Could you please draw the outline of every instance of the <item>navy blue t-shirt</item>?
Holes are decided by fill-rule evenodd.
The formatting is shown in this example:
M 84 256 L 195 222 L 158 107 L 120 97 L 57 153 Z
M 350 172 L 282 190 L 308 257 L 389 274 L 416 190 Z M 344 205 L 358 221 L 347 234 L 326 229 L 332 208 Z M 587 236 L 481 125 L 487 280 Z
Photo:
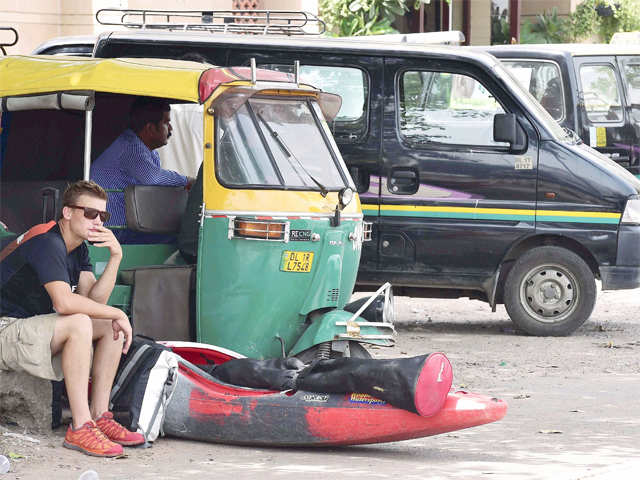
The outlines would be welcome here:
M 54 312 L 51 300 L 43 285 L 53 281 L 63 281 L 69 284 L 74 292 L 77 287 L 81 271 L 92 271 L 87 247 L 85 242 L 68 254 L 58 224 L 46 233 L 32 238 L 20 246 L 0 263 L 0 316 L 23 318 Z

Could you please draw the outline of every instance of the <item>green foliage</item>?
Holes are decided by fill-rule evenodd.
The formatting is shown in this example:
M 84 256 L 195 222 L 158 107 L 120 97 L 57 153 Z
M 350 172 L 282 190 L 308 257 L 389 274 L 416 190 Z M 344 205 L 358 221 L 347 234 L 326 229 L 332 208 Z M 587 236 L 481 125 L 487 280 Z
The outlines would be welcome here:
M 508 20 L 504 17 L 494 15 L 491 18 L 491 41 L 490 39 L 492 45 L 501 44 L 510 44 L 510 26 Z
M 571 42 L 579 41 L 589 37 L 594 33 L 598 23 L 598 17 L 593 0 L 586 0 L 578 6 L 575 11 L 569 16 L 568 33 Z
M 537 16 L 537 23 L 533 24 L 526 20 L 523 25 L 521 33 L 521 43 L 565 43 L 572 40 L 568 28 L 570 21 L 562 18 L 558 15 L 557 8 L 553 7 L 551 11 Z
M 502 44 L 510 44 L 510 26 L 507 17 L 507 9 L 503 9 L 501 13 L 499 6 L 493 0 L 491 3 L 491 34 L 490 41 L 491 45 Z
M 588 0 L 584 3 L 595 3 L 596 14 L 600 10 L 601 15 L 598 16 L 598 21 L 596 27 L 596 32 L 605 43 L 609 42 L 614 33 L 619 32 L 640 30 L 640 0 Z
M 396 16 L 402 16 L 408 8 L 403 0 L 320 0 L 319 5 L 320 15 L 327 24 L 328 31 L 331 35 L 338 36 L 370 35 L 398 33 L 391 25 Z
M 538 16 L 538 21 L 535 25 L 525 20 L 521 33 L 521 43 L 565 43 L 581 41 L 595 34 L 599 36 L 601 41 L 608 43 L 615 32 L 640 30 L 640 0 L 585 0 L 577 6 L 575 11 L 564 19 L 557 15 L 557 10 L 554 6 L 551 12 L 546 12 Z
M 520 38 L 520 44 L 536 44 L 547 43 L 544 35 L 536 30 L 534 24 L 527 20 L 525 20 L 521 27 Z

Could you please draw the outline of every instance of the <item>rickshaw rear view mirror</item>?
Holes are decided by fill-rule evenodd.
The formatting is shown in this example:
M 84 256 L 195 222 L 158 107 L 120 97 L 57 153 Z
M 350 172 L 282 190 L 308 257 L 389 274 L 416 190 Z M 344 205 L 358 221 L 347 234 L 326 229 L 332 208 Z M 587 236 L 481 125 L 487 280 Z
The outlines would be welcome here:
M 333 121 L 339 112 L 341 107 L 342 101 L 341 97 L 339 95 L 325 92 L 320 92 L 318 96 L 318 102 L 321 110 L 326 120 L 329 122 Z
M 339 200 L 341 207 L 341 208 L 345 208 L 352 200 L 354 195 L 354 193 L 352 189 L 348 187 L 342 189 L 339 193 Z

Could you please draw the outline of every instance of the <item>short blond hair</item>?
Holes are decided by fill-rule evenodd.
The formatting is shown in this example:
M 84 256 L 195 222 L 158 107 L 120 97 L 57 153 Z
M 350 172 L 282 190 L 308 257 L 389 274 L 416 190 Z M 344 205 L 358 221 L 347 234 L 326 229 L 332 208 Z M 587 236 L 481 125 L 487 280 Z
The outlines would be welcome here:
M 106 201 L 108 197 L 106 191 L 98 184 L 92 181 L 81 180 L 76 182 L 69 184 L 63 193 L 62 206 L 66 206 L 75 205 L 78 199 L 82 195 L 87 195 L 101 199 Z

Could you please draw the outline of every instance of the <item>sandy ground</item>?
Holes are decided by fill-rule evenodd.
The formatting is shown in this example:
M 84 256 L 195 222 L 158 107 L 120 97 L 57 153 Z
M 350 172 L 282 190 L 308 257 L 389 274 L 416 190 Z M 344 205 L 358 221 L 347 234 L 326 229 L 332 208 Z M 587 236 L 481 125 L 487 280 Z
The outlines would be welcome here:
M 11 473 L 0 475 L 0 479 L 77 479 L 85 470 L 94 469 L 101 479 L 253 478 L 323 478 L 482 479 L 631 479 L 640 476 L 640 308 L 640 290 L 616 292 L 601 292 L 592 318 L 572 336 L 564 338 L 537 338 L 517 334 L 502 307 L 493 314 L 487 305 L 477 301 L 398 298 L 398 344 L 392 349 L 373 349 L 376 357 L 404 356 L 434 351 L 446 352 L 454 366 L 454 387 L 497 396 L 509 402 L 509 412 L 501 422 L 444 435 L 396 443 L 331 449 L 257 448 L 209 444 L 162 437 L 149 449 L 127 449 L 126 459 L 96 459 L 62 448 L 63 429 L 47 435 L 35 435 L 12 426 L 0 425 L 0 453 L 23 456 L 11 461 Z M 4 435 L 8 433 L 26 434 L 36 441 Z

